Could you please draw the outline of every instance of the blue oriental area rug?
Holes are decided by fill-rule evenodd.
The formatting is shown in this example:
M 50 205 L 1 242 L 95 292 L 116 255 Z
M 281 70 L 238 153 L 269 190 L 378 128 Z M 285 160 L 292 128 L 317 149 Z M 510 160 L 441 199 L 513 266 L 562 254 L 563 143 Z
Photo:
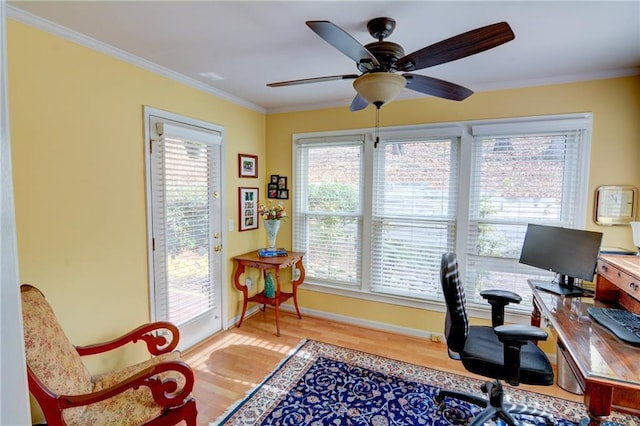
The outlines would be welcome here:
M 304 341 L 263 383 L 221 417 L 216 424 L 228 426 L 255 425 L 373 426 L 428 425 L 443 426 L 467 424 L 481 409 L 466 402 L 447 398 L 442 407 L 434 401 L 440 387 L 478 394 L 482 381 L 315 341 Z M 509 387 L 506 394 L 511 403 L 537 407 L 553 415 L 559 426 L 575 426 L 587 414 L 582 404 Z M 640 418 L 614 412 L 602 426 L 640 426 Z M 546 425 L 542 419 L 520 416 L 521 425 Z M 494 425 L 504 425 L 503 421 L 496 421 Z

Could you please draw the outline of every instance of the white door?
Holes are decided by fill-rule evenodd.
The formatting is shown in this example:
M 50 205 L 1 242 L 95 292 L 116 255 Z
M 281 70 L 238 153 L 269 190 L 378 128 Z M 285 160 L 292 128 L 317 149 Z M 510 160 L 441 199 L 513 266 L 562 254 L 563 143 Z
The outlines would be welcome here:
M 167 320 L 177 325 L 181 333 L 179 349 L 187 348 L 222 329 L 222 258 L 221 175 L 222 129 L 212 125 L 145 108 L 148 134 L 148 189 L 151 251 L 150 262 L 152 316 L 154 320 Z

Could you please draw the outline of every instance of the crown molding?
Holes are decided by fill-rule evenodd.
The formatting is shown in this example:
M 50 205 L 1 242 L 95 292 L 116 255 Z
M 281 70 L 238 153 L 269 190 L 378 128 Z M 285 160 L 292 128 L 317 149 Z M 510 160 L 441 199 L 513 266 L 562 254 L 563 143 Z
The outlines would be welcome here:
M 7 18 L 33 27 L 101 53 L 121 60 L 191 87 L 206 93 L 266 115 L 266 109 L 257 105 L 223 91 L 214 88 L 194 79 L 147 60 L 85 35 L 27 12 L 14 6 L 7 5 Z
M 169 69 L 68 28 L 52 22 L 27 12 L 14 6 L 6 5 L 7 17 L 11 19 L 44 31 L 101 53 L 121 60 L 191 87 L 206 93 L 266 115 L 341 107 L 348 108 L 352 99 L 346 99 L 324 102 L 308 102 L 304 105 L 275 107 L 265 108 Z M 551 78 L 533 79 L 474 85 L 473 89 L 475 93 L 550 85 L 574 83 L 584 81 L 634 76 L 640 72 L 637 67 L 607 71 L 555 76 Z M 418 99 L 417 95 L 413 95 L 409 92 L 399 96 L 396 101 L 414 99 Z

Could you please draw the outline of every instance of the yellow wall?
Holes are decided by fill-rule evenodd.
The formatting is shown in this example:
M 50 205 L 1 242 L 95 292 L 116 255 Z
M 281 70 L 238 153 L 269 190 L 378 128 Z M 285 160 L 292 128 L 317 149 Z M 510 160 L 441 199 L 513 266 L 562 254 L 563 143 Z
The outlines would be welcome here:
M 21 280 L 36 285 L 44 291 L 74 343 L 82 344 L 111 338 L 149 319 L 142 106 L 146 105 L 222 125 L 226 130 L 226 218 L 236 220 L 236 231 L 227 233 L 226 252 L 229 258 L 265 244 L 264 228 L 256 232 L 237 232 L 237 186 L 258 186 L 264 198 L 266 178 L 271 174 L 287 175 L 292 189 L 291 137 L 295 133 L 372 127 L 376 119 L 372 106 L 358 113 L 348 113 L 348 107 L 267 116 L 11 20 L 7 27 L 10 115 Z M 381 126 L 387 126 L 591 111 L 594 115 L 589 201 L 585 209 L 589 229 L 605 231 L 604 245 L 633 246 L 628 227 L 599 228 L 591 221 L 594 188 L 606 184 L 640 184 L 639 79 L 623 78 L 570 84 L 479 93 L 460 103 L 431 98 L 392 102 L 381 110 Z M 443 314 L 301 290 L 300 300 L 302 307 L 420 330 L 442 332 Z M 259 155 L 259 180 L 237 178 L 237 153 Z M 238 314 L 238 292 L 231 288 L 232 263 L 227 260 L 228 319 Z M 291 246 L 291 222 L 285 223 L 278 237 L 279 244 Z M 121 364 L 122 360 L 109 360 L 108 364 Z
M 383 107 L 380 113 L 381 126 L 393 126 L 471 120 L 584 112 L 593 112 L 593 127 L 589 187 L 589 200 L 585 210 L 587 229 L 604 232 L 603 246 L 634 247 L 629 227 L 601 227 L 593 222 L 593 193 L 599 185 L 630 184 L 640 187 L 640 80 L 636 77 L 630 77 L 559 85 L 478 93 L 460 103 L 429 97 L 413 100 L 395 101 Z M 348 107 L 311 111 L 276 114 L 267 116 L 268 174 L 292 175 L 291 147 L 293 134 L 301 133 L 374 127 L 376 110 L 370 106 L 363 111 L 350 113 Z M 355 303 L 343 297 L 304 291 L 302 285 L 300 299 L 303 306 L 331 313 L 384 322 L 404 327 L 441 332 L 443 328 L 443 314 L 409 308 L 390 307 L 371 302 L 359 301 Z M 288 247 L 291 243 L 291 223 L 281 228 L 279 239 Z
M 7 28 L 10 118 L 20 271 L 21 281 L 31 283 L 44 291 L 73 343 L 82 345 L 110 339 L 150 320 L 148 285 L 143 106 L 148 106 L 222 125 L 226 131 L 226 215 L 237 222 L 237 186 L 257 186 L 258 179 L 238 179 L 237 153 L 249 153 L 265 158 L 265 115 L 224 100 L 36 29 L 10 20 Z M 227 255 L 233 256 L 250 250 L 264 242 L 264 232 L 240 232 L 235 231 L 227 234 Z M 228 279 L 230 316 L 237 315 L 238 295 Z M 108 364 L 124 363 L 135 354 L 123 354 L 123 359 L 107 360 Z M 260 181 L 264 181 L 264 167 L 259 167 Z M 99 371 L 112 365 L 96 365 Z

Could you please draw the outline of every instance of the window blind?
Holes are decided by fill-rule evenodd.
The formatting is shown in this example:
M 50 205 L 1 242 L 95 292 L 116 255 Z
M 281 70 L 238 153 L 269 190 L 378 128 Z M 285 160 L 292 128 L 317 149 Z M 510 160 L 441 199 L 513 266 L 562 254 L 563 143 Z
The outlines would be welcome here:
M 359 285 L 361 270 L 362 210 L 362 183 L 363 135 L 354 135 L 345 137 L 299 139 L 294 146 L 294 155 L 295 167 L 294 171 L 296 191 L 294 217 L 294 249 L 305 252 L 305 268 L 307 276 L 321 282 L 350 286 Z
M 396 302 L 402 297 L 420 300 L 442 300 L 439 274 L 441 255 L 447 251 L 456 251 L 469 303 L 477 303 L 482 310 L 487 305 L 478 294 L 483 288 L 514 289 L 526 296 L 519 309 L 531 309 L 527 279 L 544 277 L 545 271 L 519 264 L 518 259 L 527 223 L 532 222 L 579 228 L 584 227 L 590 145 L 591 114 L 580 114 L 436 124 L 381 129 L 378 147 L 363 135 L 323 134 L 294 138 L 294 243 L 311 261 L 305 282 L 342 288 L 355 297 L 374 295 L 377 301 L 389 296 Z M 351 175 L 350 181 L 340 173 Z
M 469 298 L 479 301 L 479 292 L 488 287 L 511 289 L 528 296 L 527 279 L 533 275 L 544 278 L 548 273 L 517 263 L 528 222 L 575 228 L 583 225 L 581 217 L 582 205 L 578 202 L 580 189 L 580 157 L 584 128 L 569 128 L 582 122 L 571 121 L 560 127 L 556 121 L 546 127 L 559 130 L 540 132 L 545 123 L 535 123 L 535 127 L 525 125 L 521 130 L 529 128 L 532 132 L 509 133 L 499 128 L 473 128 L 481 134 L 492 129 L 496 134 L 476 135 L 473 140 L 469 222 L 467 237 L 466 278 L 467 294 Z
M 441 255 L 455 245 L 458 162 L 458 138 L 435 139 L 382 141 L 374 153 L 374 167 L 372 195 L 371 248 L 371 291 L 421 298 L 431 297 L 440 291 L 439 272 Z
M 220 267 L 218 257 L 212 255 L 212 239 L 211 218 L 220 216 L 219 205 L 210 197 L 219 186 L 217 174 L 213 172 L 219 167 L 219 145 L 221 138 L 219 134 L 157 123 L 157 129 L 162 137 L 152 142 L 151 173 L 153 221 L 155 306 L 157 319 L 169 320 L 179 326 L 214 308 L 215 297 L 211 278 Z

